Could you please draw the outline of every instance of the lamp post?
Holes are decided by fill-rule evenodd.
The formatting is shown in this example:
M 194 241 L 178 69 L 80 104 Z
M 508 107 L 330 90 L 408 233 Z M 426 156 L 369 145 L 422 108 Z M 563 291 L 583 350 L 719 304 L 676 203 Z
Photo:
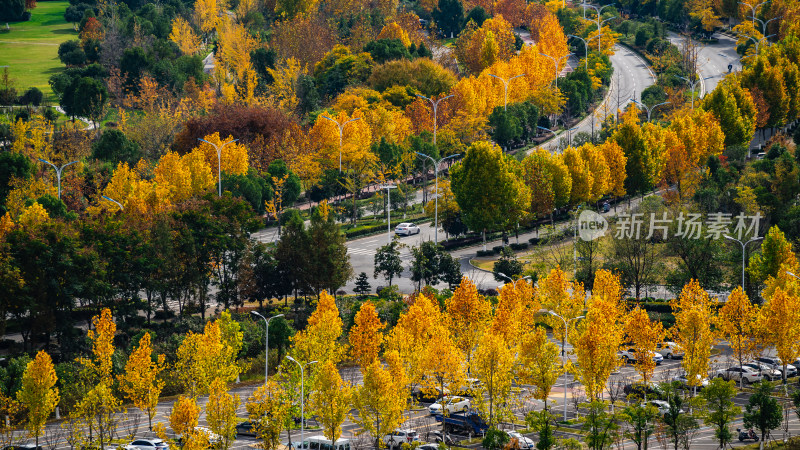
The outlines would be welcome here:
M 62 170 L 69 165 L 77 163 L 78 161 L 74 161 L 64 164 L 59 167 L 47 160 L 40 158 L 36 158 L 41 162 L 45 163 L 51 166 L 55 170 L 57 177 L 57 186 L 58 198 L 60 201 L 61 191 L 61 178 Z
M 578 39 L 583 42 L 584 46 L 585 54 L 585 69 L 588 73 L 588 44 L 587 40 L 582 37 L 575 35 L 570 34 L 566 36 L 569 38 L 569 37 Z M 589 40 L 596 38 L 599 38 L 602 33 L 598 33 L 598 35 L 591 38 Z M 606 5 L 609 6 L 611 5 Z
M 342 160 L 342 155 L 341 151 L 342 147 L 343 133 L 344 126 L 350 123 L 355 121 L 360 120 L 360 117 L 353 118 L 343 123 L 339 123 L 338 121 L 331 118 L 325 115 L 319 116 L 336 124 L 338 128 L 339 132 L 339 172 L 341 172 Z
M 572 131 L 577 130 L 578 128 L 577 126 L 567 130 L 568 136 L 568 141 L 570 148 L 572 145 Z
M 771 0 L 766 0 L 760 3 L 759 3 L 754 6 L 751 4 L 746 2 L 740 1 L 738 1 L 739 4 L 744 5 L 750 8 L 752 17 L 755 18 L 757 9 L 761 6 L 769 2 Z M 755 21 L 753 21 L 753 26 L 755 23 Z
M 691 87 L 692 92 L 691 105 L 692 110 L 694 107 L 694 95 L 695 89 L 698 83 L 699 83 L 703 80 L 707 80 L 713 77 L 705 77 L 703 78 L 698 76 L 696 80 L 693 81 L 685 77 L 677 75 L 674 75 L 677 77 L 687 82 Z
M 571 56 L 575 53 L 568 53 L 568 54 L 561 57 L 557 60 L 553 57 L 545 53 L 541 52 L 538 53 L 541 55 L 547 57 L 553 62 L 554 66 L 555 81 L 555 85 L 557 88 L 558 71 L 559 73 L 558 67 L 561 60 L 565 58 L 569 58 L 569 56 Z
M 452 94 L 439 99 L 434 101 L 434 100 L 426 96 L 419 94 L 414 94 L 418 97 L 428 100 L 432 104 L 433 116 L 433 126 L 434 130 L 433 135 L 433 144 L 436 145 L 437 125 L 437 116 L 438 106 L 440 102 L 449 98 L 454 97 Z
M 501 272 L 497 272 L 496 275 L 498 275 L 503 278 L 507 279 L 512 282 L 515 290 L 516 288 L 516 283 L 521 280 L 526 280 L 526 279 L 530 280 L 532 278 L 531 276 L 527 276 L 519 278 L 516 280 L 514 280 L 510 277 Z
M 726 234 L 724 236 L 725 238 L 739 243 L 742 248 L 742 289 L 745 290 L 745 274 L 746 252 L 746 247 L 749 243 L 761 240 L 764 238 L 762 237 L 757 237 L 750 240 L 746 242 L 742 242 L 742 241 Z
M 537 128 L 547 131 L 553 134 L 554 138 L 557 138 L 557 133 L 551 129 L 540 126 L 537 125 Z M 561 144 L 557 143 L 557 149 L 559 149 L 560 145 Z
M 488 73 L 488 75 L 497 79 L 503 82 L 504 88 L 504 111 L 508 110 L 507 109 L 507 96 L 509 84 L 514 79 L 525 76 L 525 73 L 518 75 L 514 76 L 507 79 L 501 77 L 494 74 Z
M 435 177 L 435 189 L 436 193 L 435 200 L 435 243 L 438 244 L 438 175 L 439 167 L 445 160 L 459 156 L 461 154 L 455 154 L 442 158 L 437 161 L 429 155 L 418 152 L 415 153 L 418 155 L 429 159 L 434 163 Z
M 317 363 L 319 361 L 312 361 L 308 362 L 304 365 L 299 362 L 291 356 L 287 355 L 286 358 L 296 363 L 300 367 L 301 373 L 301 395 L 300 399 L 301 409 L 301 447 L 304 446 L 304 367 L 308 365 Z
M 284 316 L 284 314 L 280 314 L 273 316 L 269 318 L 266 318 L 262 315 L 256 311 L 251 311 L 251 314 L 259 317 L 264 320 L 266 325 L 265 332 L 265 385 L 267 384 L 268 376 L 268 352 L 269 348 L 268 343 L 268 338 L 269 322 L 273 319 Z
M 119 205 L 120 210 L 124 210 L 123 205 L 119 202 L 107 196 L 103 195 L 101 197 L 106 200 L 115 203 L 118 207 Z
M 771 37 L 775 36 L 775 34 L 773 34 L 757 39 L 751 36 L 748 36 L 743 34 L 739 34 L 740 37 L 745 37 L 751 40 L 755 43 L 755 47 L 756 51 L 755 54 L 758 55 L 760 47 L 760 43 Z
M 394 185 L 384 185 L 379 188 L 387 190 L 387 234 L 388 244 L 391 244 L 392 240 L 391 231 L 390 206 L 390 189 L 394 189 L 398 187 Z
M 565 328 L 561 346 L 562 366 L 563 368 L 565 365 L 565 347 L 567 339 L 567 332 L 569 323 L 579 319 L 584 318 L 584 316 L 578 316 L 567 320 L 562 316 L 553 311 L 549 310 L 540 310 L 540 312 L 544 312 L 560 319 L 561 319 L 564 324 Z M 563 419 L 566 423 L 567 417 L 567 382 L 566 373 L 565 371 L 564 392 L 564 415 Z
M 757 19 L 762 26 L 762 35 L 766 36 L 767 29 L 767 25 L 771 22 L 779 19 L 783 17 L 781 16 L 777 16 L 765 21 L 762 20 L 757 18 L 758 17 L 753 16 L 752 18 L 755 22 Z M 774 36 L 774 33 L 773 35 L 770 36 Z
M 202 138 L 198 138 L 198 140 L 202 141 L 211 145 L 215 148 L 218 158 L 218 196 L 221 197 L 221 152 L 224 147 L 229 144 L 238 141 L 238 139 L 234 139 L 226 142 L 219 146 Z
M 592 8 L 596 11 L 598 17 L 600 17 L 602 10 L 608 7 L 613 6 L 613 4 L 611 4 L 600 7 L 595 6 L 588 3 L 581 3 L 583 4 L 579 5 L 583 7 L 584 17 L 585 19 L 585 12 L 587 7 Z
M 643 103 L 634 99 L 632 101 L 641 106 L 646 110 L 648 119 L 647 121 L 650 122 L 651 118 L 651 112 L 656 108 L 659 106 L 665 105 L 670 103 L 669 101 L 660 103 L 655 105 L 651 107 L 648 107 Z

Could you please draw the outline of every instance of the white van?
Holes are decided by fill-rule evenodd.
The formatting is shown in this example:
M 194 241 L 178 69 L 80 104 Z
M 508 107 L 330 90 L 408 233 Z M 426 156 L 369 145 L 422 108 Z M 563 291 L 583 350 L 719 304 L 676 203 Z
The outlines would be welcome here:
M 300 450 L 350 450 L 350 441 L 347 439 L 341 438 L 336 441 L 335 445 L 331 445 L 331 441 L 322 435 L 315 435 L 304 439 L 303 445 L 295 444 L 294 448 Z

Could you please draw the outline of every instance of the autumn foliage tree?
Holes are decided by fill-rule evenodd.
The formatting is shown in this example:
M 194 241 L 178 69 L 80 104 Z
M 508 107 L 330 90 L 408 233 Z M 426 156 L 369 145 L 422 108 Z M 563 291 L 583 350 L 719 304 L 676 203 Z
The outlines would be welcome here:
M 684 352 L 682 365 L 689 383 L 692 387 L 697 387 L 701 380 L 708 377 L 711 349 L 715 341 L 715 337 L 712 330 L 713 312 L 710 298 L 707 292 L 701 288 L 697 280 L 692 280 L 684 287 L 679 296 L 671 302 L 676 321 L 671 331 L 675 341 Z
M 652 378 L 656 363 L 653 357 L 656 349 L 656 345 L 664 340 L 665 335 L 665 331 L 661 322 L 651 320 L 645 310 L 638 307 L 628 313 L 626 318 L 625 329 L 628 339 L 633 342 L 631 346 L 635 351 L 636 358 L 634 366 L 645 384 L 649 383 Z
M 383 340 L 383 336 L 381 331 L 384 327 L 372 302 L 368 301 L 361 305 L 354 319 L 354 325 L 350 330 L 348 334 L 348 338 L 354 360 L 362 370 L 362 371 L 378 358 Z
M 284 387 L 279 383 L 273 380 L 269 381 L 255 390 L 246 403 L 246 407 L 250 420 L 253 424 L 257 437 L 261 440 L 260 444 L 264 450 L 277 450 L 280 446 L 281 433 L 291 413 L 291 401 Z
M 47 420 L 59 402 L 59 389 L 55 387 L 57 378 L 51 357 L 45 351 L 39 351 L 34 359 L 28 363 L 21 381 L 21 387 L 17 394 L 17 400 L 26 412 L 25 428 L 34 438 L 37 446 Z
M 751 302 L 741 287 L 737 287 L 728 297 L 727 301 L 719 310 L 714 322 L 719 337 L 728 342 L 740 367 L 749 359 L 756 356 L 759 337 L 758 320 L 760 316 L 759 307 Z M 740 378 L 740 385 L 744 381 Z
M 401 424 L 407 396 L 403 368 L 395 351 L 387 355 L 388 368 L 384 368 L 378 359 L 369 365 L 364 372 L 363 385 L 355 388 L 352 403 L 359 415 L 351 417 L 353 421 L 359 425 L 376 439 L 376 447 L 380 448 L 383 444 L 381 437 L 395 429 Z
M 165 357 L 162 353 L 153 359 L 150 333 L 145 333 L 141 338 L 135 350 L 131 353 L 125 366 L 125 373 L 118 376 L 120 389 L 133 404 L 147 415 L 150 430 L 153 428 L 152 420 L 155 415 L 159 397 L 165 383 L 160 377 L 161 372 L 165 369 Z
M 327 360 L 318 370 L 314 379 L 314 388 L 311 393 L 309 407 L 316 415 L 322 426 L 323 435 L 332 442 L 336 442 L 342 434 L 341 426 L 350 410 L 352 392 L 350 386 L 344 383 L 333 361 Z
M 306 329 L 296 334 L 293 338 L 294 347 L 291 352 L 299 362 L 318 361 L 322 363 L 330 360 L 335 364 L 342 360 L 346 353 L 346 347 L 339 342 L 342 332 L 343 323 L 333 297 L 323 290 L 318 301 L 316 309 L 309 319 Z

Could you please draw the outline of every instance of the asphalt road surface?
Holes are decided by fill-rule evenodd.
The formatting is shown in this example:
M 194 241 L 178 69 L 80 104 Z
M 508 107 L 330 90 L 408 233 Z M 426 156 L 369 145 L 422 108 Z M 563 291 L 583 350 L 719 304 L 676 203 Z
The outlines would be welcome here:
M 712 36 L 719 42 L 707 44 L 702 44 L 695 41 L 695 44 L 698 48 L 698 70 L 699 74 L 703 80 L 700 85 L 700 96 L 701 98 L 709 92 L 713 91 L 719 83 L 729 71 L 728 65 L 732 66 L 731 71 L 740 71 L 742 67 L 739 55 L 736 52 L 736 40 L 728 35 L 716 33 Z M 680 49 L 683 49 L 685 38 L 679 34 L 669 31 L 668 36 L 669 41 L 675 45 Z

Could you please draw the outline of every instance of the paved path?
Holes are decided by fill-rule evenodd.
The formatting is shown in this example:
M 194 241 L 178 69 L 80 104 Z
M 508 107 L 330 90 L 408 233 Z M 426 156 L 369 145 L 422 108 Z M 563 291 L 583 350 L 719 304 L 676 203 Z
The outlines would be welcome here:
M 702 79 L 700 93 L 700 98 L 704 97 L 707 93 L 713 91 L 729 71 L 728 70 L 728 65 L 732 65 L 732 71 L 740 71 L 742 67 L 739 55 L 736 52 L 736 40 L 728 35 L 716 33 L 713 37 L 719 40 L 715 43 L 703 44 L 693 40 L 698 49 L 698 72 Z M 683 49 L 685 42 L 685 37 L 669 30 L 668 35 L 669 41 L 680 49 Z

